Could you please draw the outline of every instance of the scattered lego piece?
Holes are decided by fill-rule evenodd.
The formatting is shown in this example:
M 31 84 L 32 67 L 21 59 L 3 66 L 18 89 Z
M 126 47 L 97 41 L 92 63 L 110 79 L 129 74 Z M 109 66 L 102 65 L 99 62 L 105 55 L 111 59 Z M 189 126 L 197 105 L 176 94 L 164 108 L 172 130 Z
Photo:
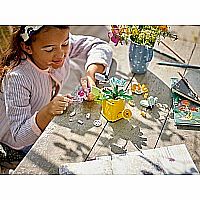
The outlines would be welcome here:
M 81 126 L 82 125 L 84 124 L 82 120 L 78 120 L 78 122 Z
M 147 99 L 148 97 L 148 93 L 144 93 L 143 95 L 144 99 Z
M 160 108 L 162 108 L 162 104 L 158 103 L 157 102 L 157 107 Z
M 152 110 L 153 107 L 153 105 L 154 107 L 157 102 L 158 98 L 156 97 L 151 96 L 147 98 L 149 105 L 149 106 Z
M 145 84 L 142 84 L 141 88 L 142 88 L 143 93 L 148 93 L 148 89 Z
M 141 100 L 140 103 L 141 106 L 145 107 L 149 107 L 149 105 L 148 100 Z
M 99 73 L 95 73 L 95 79 L 100 81 L 103 82 L 108 82 L 109 81 L 108 76 L 109 75 L 104 75 Z
M 74 120 L 71 118 L 69 118 L 69 122 L 72 122 Z
M 148 93 L 148 89 L 145 84 L 142 84 L 142 85 L 139 83 L 134 83 L 131 88 L 131 91 L 136 94 L 139 94 Z
M 86 119 L 90 119 L 91 114 L 89 113 L 86 114 Z
M 140 105 L 147 108 L 151 108 L 151 109 L 156 105 L 158 98 L 156 97 L 151 96 L 149 97 L 145 100 L 141 100 L 140 103 Z
M 131 87 L 131 91 L 136 94 L 142 94 L 141 88 L 141 84 L 137 83 L 134 83 Z
M 100 127 L 102 124 L 101 120 L 94 120 L 93 125 L 97 127 Z
M 148 114 L 144 111 L 141 111 L 141 115 L 145 118 L 148 117 L 146 115 Z
M 76 112 L 74 111 L 70 113 L 69 116 L 72 117 L 76 115 Z
M 134 100 L 130 100 L 129 99 L 128 104 L 133 107 L 135 106 L 135 104 Z

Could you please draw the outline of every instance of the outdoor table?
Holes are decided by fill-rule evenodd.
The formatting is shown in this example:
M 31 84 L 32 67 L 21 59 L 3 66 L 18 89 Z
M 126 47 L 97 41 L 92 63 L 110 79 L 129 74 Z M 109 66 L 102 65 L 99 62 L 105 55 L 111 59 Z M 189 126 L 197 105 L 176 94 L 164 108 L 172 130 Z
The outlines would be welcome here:
M 94 102 L 86 102 L 79 104 L 74 104 L 63 114 L 54 118 L 45 130 L 26 156 L 18 166 L 13 174 L 58 174 L 59 167 L 63 164 L 74 162 L 79 162 L 92 159 L 98 156 L 129 153 L 128 152 L 140 151 L 179 144 L 185 144 L 192 158 L 198 169 L 200 169 L 199 154 L 200 142 L 198 133 L 199 127 L 193 130 L 189 129 L 177 128 L 174 124 L 172 113 L 171 104 L 170 77 L 179 77 L 177 72 L 184 73 L 185 69 L 171 66 L 158 65 L 158 61 L 171 61 L 170 58 L 164 56 L 158 53 L 154 52 L 154 57 L 148 69 L 147 73 L 140 75 L 132 74 L 130 70 L 128 56 L 128 46 L 113 47 L 114 52 L 112 68 L 116 77 L 121 77 L 129 81 L 133 78 L 132 82 L 136 81 L 142 84 L 146 84 L 149 90 L 149 95 L 158 97 L 158 105 L 152 109 L 148 109 L 146 118 L 141 115 L 141 107 L 139 103 L 143 95 L 134 95 L 135 106 L 126 105 L 132 112 L 132 116 L 130 120 L 122 119 L 116 122 L 108 122 L 101 114 L 101 105 Z M 193 52 L 194 43 L 179 40 L 175 42 L 167 41 L 168 44 L 183 57 L 187 60 L 190 60 L 190 64 L 200 64 L 200 60 L 197 59 L 200 46 L 197 44 Z M 187 69 L 186 78 L 196 86 L 199 80 L 199 70 Z M 95 127 L 92 122 L 97 119 L 101 119 L 102 123 L 101 127 Z M 175 56 L 161 45 L 156 48 L 167 53 L 174 57 Z M 69 122 L 69 114 L 75 110 L 77 114 L 72 117 L 73 121 Z M 85 114 L 91 113 L 90 119 L 86 119 Z M 84 124 L 79 124 L 77 120 L 82 120 Z M 190 58 L 192 52 L 192 58 Z

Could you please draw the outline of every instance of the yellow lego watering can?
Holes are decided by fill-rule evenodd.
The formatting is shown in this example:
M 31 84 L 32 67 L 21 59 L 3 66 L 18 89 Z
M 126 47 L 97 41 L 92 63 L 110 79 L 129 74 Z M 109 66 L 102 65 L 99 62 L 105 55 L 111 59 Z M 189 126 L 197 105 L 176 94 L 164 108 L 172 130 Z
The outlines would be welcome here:
M 114 122 L 118 120 L 123 118 L 126 119 L 130 119 L 132 115 L 132 113 L 129 109 L 125 109 L 125 100 L 123 99 L 118 99 L 116 100 L 112 99 L 102 100 L 102 115 L 109 121 Z

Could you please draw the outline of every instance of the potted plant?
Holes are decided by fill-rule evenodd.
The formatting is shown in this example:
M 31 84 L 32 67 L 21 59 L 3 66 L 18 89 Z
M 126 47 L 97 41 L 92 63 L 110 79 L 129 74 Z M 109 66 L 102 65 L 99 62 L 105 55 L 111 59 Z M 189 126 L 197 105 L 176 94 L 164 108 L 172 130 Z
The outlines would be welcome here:
M 146 73 L 149 62 L 152 60 L 153 56 L 153 48 L 156 42 L 158 42 L 158 43 L 163 39 L 167 37 L 171 38 L 175 40 L 177 39 L 177 35 L 172 33 L 169 29 L 169 27 L 165 25 L 116 25 L 112 25 L 108 35 L 110 39 L 115 45 L 116 46 L 120 43 L 121 45 L 126 44 L 130 44 L 129 51 L 129 59 L 132 73 L 136 73 L 141 74 Z
M 120 80 L 115 77 L 111 77 L 113 78 L 109 79 L 109 83 L 111 87 L 103 88 L 101 91 L 99 88 L 95 87 L 92 88 L 92 92 L 95 97 L 95 100 L 101 103 L 102 105 L 102 115 L 109 121 L 113 122 L 118 120 L 122 118 L 127 119 L 129 119 L 132 115 L 131 111 L 129 109 L 125 109 L 125 101 L 128 100 L 132 100 L 133 98 L 133 96 L 129 95 L 123 88 L 126 82 L 124 79 L 120 79 Z

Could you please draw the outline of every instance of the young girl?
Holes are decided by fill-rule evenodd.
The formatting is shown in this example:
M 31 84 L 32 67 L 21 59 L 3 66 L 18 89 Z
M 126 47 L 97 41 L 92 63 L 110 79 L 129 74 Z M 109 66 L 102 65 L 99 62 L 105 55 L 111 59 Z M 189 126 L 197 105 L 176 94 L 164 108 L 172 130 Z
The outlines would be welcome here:
M 70 58 L 86 59 L 86 65 L 81 67 L 85 67 L 87 80 L 89 85 L 95 85 L 95 73 L 101 73 L 105 72 L 106 68 L 110 67 L 112 56 L 112 51 L 108 44 L 100 39 L 89 36 L 77 36 L 70 34 L 69 26 L 21 26 L 13 35 L 12 43 L 9 50 L 2 60 L 1 65 L 2 83 L 0 97 L 0 142 L 4 147 L 18 150 L 18 152 L 26 152 L 35 142 L 50 122 L 56 115 L 60 115 L 68 106 L 72 102 L 72 98 L 69 94 L 62 96 L 58 94 L 70 74 L 70 69 L 69 62 Z M 90 94 L 88 100 L 92 99 Z

